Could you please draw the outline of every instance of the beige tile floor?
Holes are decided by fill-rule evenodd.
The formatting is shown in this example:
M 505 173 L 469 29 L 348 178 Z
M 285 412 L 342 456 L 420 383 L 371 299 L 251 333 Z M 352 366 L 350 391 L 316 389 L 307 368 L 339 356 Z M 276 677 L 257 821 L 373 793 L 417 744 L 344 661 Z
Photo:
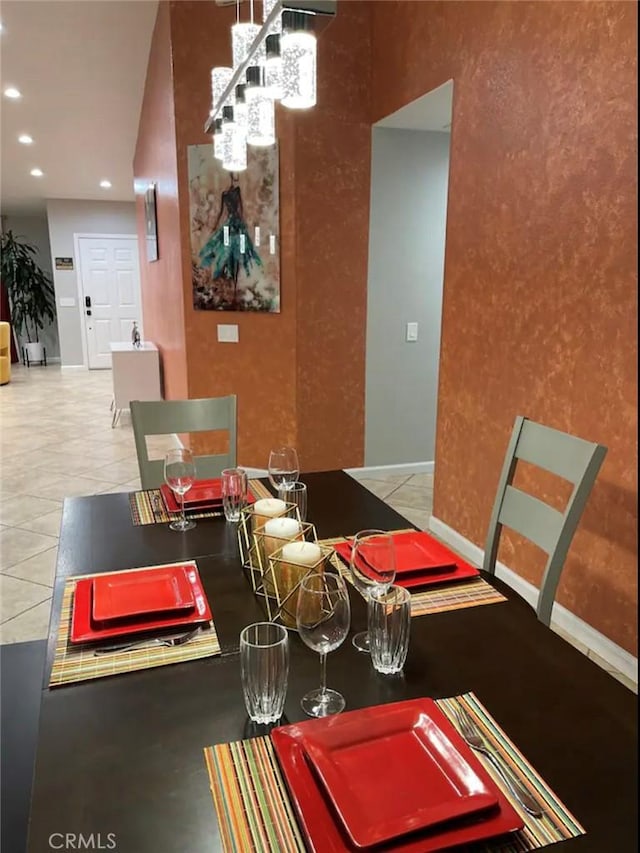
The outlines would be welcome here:
M 112 430 L 110 410 L 112 384 L 111 371 L 64 371 L 52 366 L 27 368 L 14 366 L 11 383 L 0 388 L 0 640 L 5 643 L 44 638 L 47 634 L 63 497 L 127 491 L 139 488 L 138 470 L 130 418 L 124 412 L 117 427 Z M 375 475 L 364 471 L 354 477 L 420 529 L 427 529 L 433 501 L 433 474 Z M 566 639 L 637 692 L 637 685 L 557 628 Z M 149 449 L 160 456 L 173 439 L 160 436 Z
M 0 638 L 3 644 L 42 638 L 47 634 L 63 498 L 68 497 L 139 489 L 138 469 L 130 418 L 124 412 L 117 427 L 112 430 L 110 411 L 112 380 L 110 371 L 62 371 L 57 365 L 45 367 L 13 367 L 11 383 L 0 388 Z M 161 437 L 154 445 L 155 453 L 162 453 L 171 439 Z

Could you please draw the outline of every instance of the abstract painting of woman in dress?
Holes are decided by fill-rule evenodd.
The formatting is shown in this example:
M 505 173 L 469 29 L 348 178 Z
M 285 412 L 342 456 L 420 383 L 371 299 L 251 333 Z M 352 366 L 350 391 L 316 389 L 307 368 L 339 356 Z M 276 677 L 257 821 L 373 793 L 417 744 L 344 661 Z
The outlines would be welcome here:
M 223 169 L 221 163 L 213 158 L 211 145 L 189 146 L 189 166 L 192 264 L 194 307 L 198 309 L 278 312 L 280 307 L 279 290 L 278 222 L 278 171 L 277 148 L 248 149 L 248 169 L 241 173 L 229 173 Z

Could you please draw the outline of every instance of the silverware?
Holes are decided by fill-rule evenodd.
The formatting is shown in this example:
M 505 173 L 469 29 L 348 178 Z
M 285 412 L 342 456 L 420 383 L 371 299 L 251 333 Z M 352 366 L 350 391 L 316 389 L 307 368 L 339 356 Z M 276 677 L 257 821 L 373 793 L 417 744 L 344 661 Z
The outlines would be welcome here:
M 163 646 L 171 647 L 183 645 L 189 641 L 200 632 L 201 627 L 199 626 L 193 630 L 179 635 L 161 637 L 104 646 L 94 649 L 94 655 L 97 656 L 148 647 Z
M 512 794 L 524 809 L 531 815 L 540 819 L 544 814 L 539 805 L 524 787 L 506 767 L 486 741 L 484 737 L 475 724 L 463 710 L 454 707 L 454 713 L 462 736 L 472 749 L 479 752 L 487 757 L 502 776 Z

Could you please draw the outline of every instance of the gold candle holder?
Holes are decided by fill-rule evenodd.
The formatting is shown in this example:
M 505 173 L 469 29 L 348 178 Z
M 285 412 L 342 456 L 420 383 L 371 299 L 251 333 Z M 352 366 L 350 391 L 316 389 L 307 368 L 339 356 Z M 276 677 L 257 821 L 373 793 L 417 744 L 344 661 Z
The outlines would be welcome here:
M 333 551 L 334 550 L 314 542 L 299 543 L 314 546 L 314 550 L 308 549 L 315 558 L 312 562 L 303 562 L 305 549 L 302 547 L 298 560 L 290 554 L 291 550 L 286 546 L 294 543 L 288 543 L 271 554 L 268 559 L 269 565 L 269 582 L 274 589 L 277 602 L 277 609 L 271 621 L 279 621 L 287 627 L 296 628 L 296 614 L 300 584 L 308 574 L 324 572 Z
M 297 506 L 292 503 L 286 503 L 277 515 L 267 516 L 259 512 L 255 513 L 255 504 L 250 504 L 244 507 L 241 513 L 237 534 L 240 554 L 243 567 L 249 576 L 254 593 L 258 596 L 265 597 L 267 610 L 271 619 L 269 595 L 275 600 L 275 594 L 272 588 L 267 595 L 265 588 L 265 579 L 268 562 L 264 555 L 262 546 L 264 536 L 255 537 L 254 532 L 264 526 L 264 523 L 274 518 L 288 517 L 296 520 L 301 524 Z M 282 540 L 277 545 L 283 545 Z

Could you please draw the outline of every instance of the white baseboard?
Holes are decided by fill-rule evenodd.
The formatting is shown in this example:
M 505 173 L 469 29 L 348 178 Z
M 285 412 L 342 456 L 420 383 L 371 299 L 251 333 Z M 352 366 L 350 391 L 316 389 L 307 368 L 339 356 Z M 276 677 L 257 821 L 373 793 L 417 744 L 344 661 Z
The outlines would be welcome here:
M 609 663 L 612 667 L 637 683 L 638 679 L 638 659 L 560 604 L 555 602 L 552 613 L 552 622 Z M 477 567 L 483 566 L 484 550 L 476 545 L 436 517 L 432 515 L 429 520 L 429 529 Z M 537 602 L 538 589 L 502 563 L 496 562 L 496 576 L 505 582 L 534 608 Z
M 61 364 L 61 370 L 66 371 L 80 371 L 78 370 L 86 371 L 88 370 L 87 366 L 83 364 L 73 365 L 69 365 Z
M 409 475 L 421 473 L 433 473 L 434 469 L 434 461 L 423 461 L 425 462 L 405 463 L 388 465 L 372 466 L 365 466 L 358 468 L 343 469 L 347 474 L 373 478 L 389 475 Z

